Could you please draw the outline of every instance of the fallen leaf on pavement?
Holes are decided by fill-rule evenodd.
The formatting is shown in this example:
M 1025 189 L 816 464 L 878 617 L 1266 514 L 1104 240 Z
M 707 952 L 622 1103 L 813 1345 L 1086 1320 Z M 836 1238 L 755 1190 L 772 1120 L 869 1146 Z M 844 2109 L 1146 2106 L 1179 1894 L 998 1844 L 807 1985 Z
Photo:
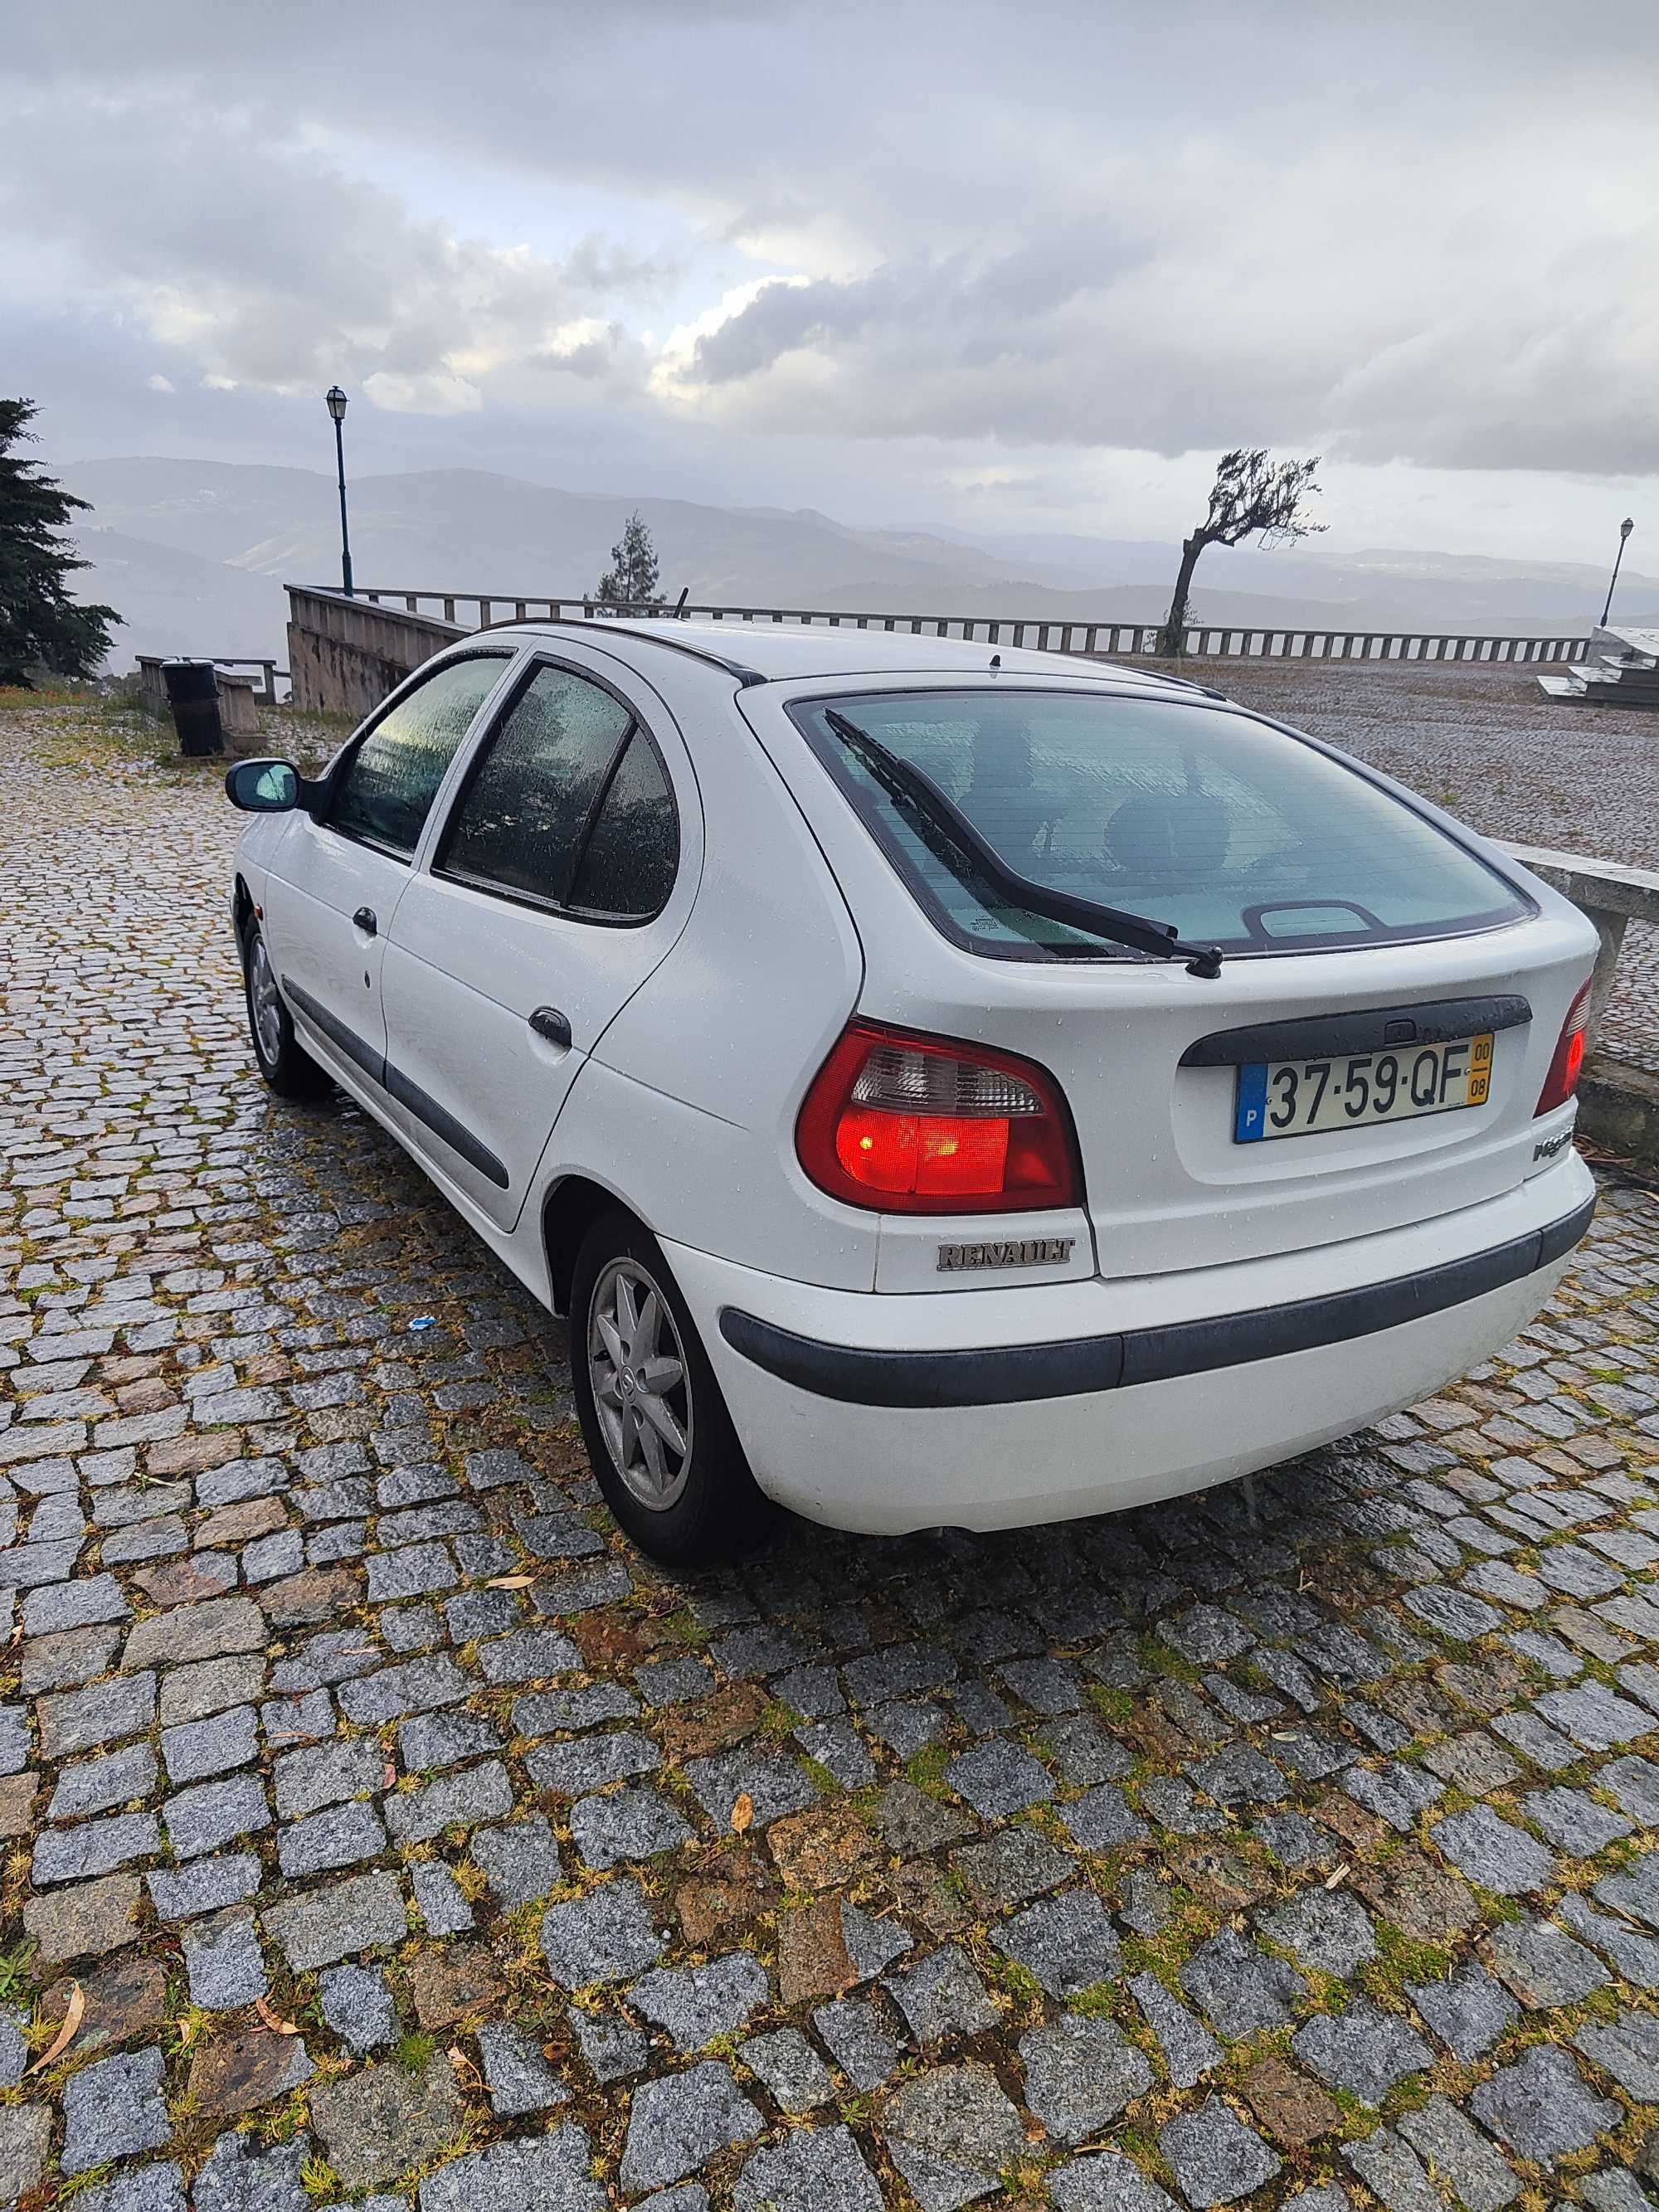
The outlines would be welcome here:
M 47 2066 L 66 2049 L 77 2032 L 84 2014 L 86 1999 L 78 1980 L 71 1985 L 64 2020 L 57 2035 L 49 2047 L 27 2070 L 32 2074 Z

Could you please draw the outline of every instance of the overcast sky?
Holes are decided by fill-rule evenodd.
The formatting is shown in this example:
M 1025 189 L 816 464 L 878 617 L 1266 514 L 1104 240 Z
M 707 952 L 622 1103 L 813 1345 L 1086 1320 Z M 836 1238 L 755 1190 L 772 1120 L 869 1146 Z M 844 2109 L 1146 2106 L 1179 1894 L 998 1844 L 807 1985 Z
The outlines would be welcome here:
M 54 461 L 140 452 L 330 466 L 324 388 L 344 384 L 355 469 L 483 465 L 574 488 L 823 509 L 848 521 L 1167 537 L 1194 519 L 1218 450 L 1237 442 L 1322 453 L 1328 550 L 1383 544 L 1600 562 L 1626 512 L 1659 542 L 1659 65 L 1651 0 L 1603 0 L 1591 24 L 1555 0 L 1182 0 L 672 1 L 454 0 L 226 5 L 220 0 L 63 0 L 8 12 L 0 64 L 0 389 L 33 395 Z

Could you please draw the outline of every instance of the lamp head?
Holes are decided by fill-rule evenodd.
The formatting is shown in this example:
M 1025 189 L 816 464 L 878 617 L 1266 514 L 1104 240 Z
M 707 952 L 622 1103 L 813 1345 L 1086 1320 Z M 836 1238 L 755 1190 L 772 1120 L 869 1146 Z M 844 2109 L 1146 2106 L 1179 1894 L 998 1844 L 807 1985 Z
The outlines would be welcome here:
M 325 396 L 325 404 L 331 417 L 337 425 L 343 422 L 348 404 L 348 394 L 337 384 L 330 388 Z
M 1626 539 L 1632 533 L 1635 526 L 1632 519 L 1627 518 L 1621 522 L 1620 533 L 1622 540 Z

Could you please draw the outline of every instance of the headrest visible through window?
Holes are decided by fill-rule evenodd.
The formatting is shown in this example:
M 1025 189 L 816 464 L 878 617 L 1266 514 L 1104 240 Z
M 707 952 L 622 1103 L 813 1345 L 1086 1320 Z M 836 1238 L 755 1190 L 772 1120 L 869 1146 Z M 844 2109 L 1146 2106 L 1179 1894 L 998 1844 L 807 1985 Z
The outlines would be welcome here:
M 1219 799 L 1202 793 L 1142 793 L 1122 801 L 1109 817 L 1103 839 L 1107 857 L 1135 883 L 1170 889 L 1194 886 L 1211 879 L 1224 865 L 1230 839 L 1227 810 Z

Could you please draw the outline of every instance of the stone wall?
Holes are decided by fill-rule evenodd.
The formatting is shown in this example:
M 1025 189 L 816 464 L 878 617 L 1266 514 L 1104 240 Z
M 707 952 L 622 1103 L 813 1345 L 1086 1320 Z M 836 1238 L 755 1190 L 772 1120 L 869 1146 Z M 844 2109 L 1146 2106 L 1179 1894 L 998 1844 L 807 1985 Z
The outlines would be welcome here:
M 414 670 L 445 646 L 469 634 L 460 626 L 319 589 L 289 586 L 290 616 L 287 631 L 293 704 L 301 710 L 344 714 L 356 720 L 367 714 Z

